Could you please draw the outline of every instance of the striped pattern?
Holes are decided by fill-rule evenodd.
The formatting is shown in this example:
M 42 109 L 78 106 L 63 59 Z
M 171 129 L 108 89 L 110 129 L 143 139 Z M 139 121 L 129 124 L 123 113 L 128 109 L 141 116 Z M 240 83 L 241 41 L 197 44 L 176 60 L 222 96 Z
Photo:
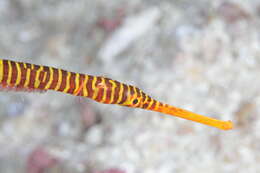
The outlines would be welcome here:
M 158 109 L 159 102 L 154 100 L 139 89 L 133 86 L 124 84 L 114 80 L 107 78 L 82 74 L 78 73 L 71 72 L 56 68 L 32 64 L 29 63 L 17 62 L 9 60 L 0 60 L 0 83 L 3 87 L 14 88 L 19 91 L 20 90 L 38 91 L 53 90 L 70 94 L 78 96 L 88 97 L 98 102 L 109 104 L 117 104 L 125 106 L 135 107 L 139 107 L 147 109 Z M 139 98 L 136 104 L 131 103 L 135 97 Z
M 98 102 L 108 104 L 118 104 L 124 106 L 139 108 L 155 111 L 179 117 L 222 129 L 227 130 L 232 128 L 232 123 L 229 121 L 222 121 L 200 115 L 156 101 L 138 88 L 134 86 L 121 83 L 115 80 L 103 77 L 87 75 L 78 73 L 71 72 L 56 68 L 26 63 L 0 59 L 0 84 L 2 88 L 9 89 L 14 89 L 17 91 L 21 90 L 26 91 L 43 91 L 52 90 L 70 94 L 77 96 L 81 96 L 90 98 Z

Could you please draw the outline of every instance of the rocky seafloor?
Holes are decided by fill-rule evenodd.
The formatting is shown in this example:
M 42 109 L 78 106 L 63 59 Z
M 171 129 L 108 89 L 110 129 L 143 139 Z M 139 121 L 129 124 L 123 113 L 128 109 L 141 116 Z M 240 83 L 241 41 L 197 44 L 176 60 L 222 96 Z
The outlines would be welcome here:
M 205 115 L 224 120 L 233 120 L 235 129 L 228 131 L 223 131 L 192 122 L 154 112 L 111 105 L 100 104 L 91 100 L 49 91 L 45 93 L 14 92 L 3 90 L 0 95 L 0 172 L 7 173 L 150 173 L 252 173 L 260 171 L 260 132 L 260 98 L 259 94 L 260 82 L 260 2 L 256 0 L 247 1 L 239 0 L 227 1 L 221 0 L 217 1 L 201 0 L 196 1 L 180 0 L 173 1 L 169 0 L 156 1 L 150 0 L 121 0 L 113 1 L 99 0 L 95 1 L 85 0 L 46 0 L 42 1 L 26 0 L 0 0 L 0 58 L 52 66 L 76 72 L 109 77 L 113 79 L 137 86 L 158 100 Z

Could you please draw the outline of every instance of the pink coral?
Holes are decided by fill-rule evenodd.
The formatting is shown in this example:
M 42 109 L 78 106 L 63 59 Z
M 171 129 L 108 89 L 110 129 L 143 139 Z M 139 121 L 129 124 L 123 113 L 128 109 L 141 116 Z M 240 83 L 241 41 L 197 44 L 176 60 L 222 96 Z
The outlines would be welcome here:
M 39 147 L 35 149 L 34 149 L 30 155 L 29 156 L 27 162 L 27 173 L 42 173 L 47 169 L 53 167 L 56 163 L 57 165 L 57 159 L 46 151 L 46 150 L 40 147 Z

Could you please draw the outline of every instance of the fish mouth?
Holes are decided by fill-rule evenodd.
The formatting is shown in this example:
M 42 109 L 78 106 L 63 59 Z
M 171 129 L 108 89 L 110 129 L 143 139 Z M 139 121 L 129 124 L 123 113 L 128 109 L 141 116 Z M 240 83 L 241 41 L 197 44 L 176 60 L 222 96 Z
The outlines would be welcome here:
M 230 121 L 225 121 L 216 119 L 202 115 L 191 112 L 187 110 L 164 104 L 161 103 L 151 111 L 154 111 L 182 118 L 188 120 L 203 124 L 209 126 L 217 128 L 223 130 L 229 130 L 233 128 L 233 123 Z

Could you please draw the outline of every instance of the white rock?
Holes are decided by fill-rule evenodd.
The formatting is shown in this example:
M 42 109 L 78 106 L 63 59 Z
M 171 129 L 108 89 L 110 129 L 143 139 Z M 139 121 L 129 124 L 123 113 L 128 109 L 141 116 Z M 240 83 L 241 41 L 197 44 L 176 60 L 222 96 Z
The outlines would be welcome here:
M 106 62 L 112 61 L 114 57 L 121 53 L 122 52 L 126 49 L 136 40 L 143 35 L 156 24 L 160 16 L 160 11 L 158 8 L 152 7 L 148 9 L 137 15 L 127 18 L 120 28 L 113 33 L 104 44 L 101 48 L 99 52 L 99 57 Z

